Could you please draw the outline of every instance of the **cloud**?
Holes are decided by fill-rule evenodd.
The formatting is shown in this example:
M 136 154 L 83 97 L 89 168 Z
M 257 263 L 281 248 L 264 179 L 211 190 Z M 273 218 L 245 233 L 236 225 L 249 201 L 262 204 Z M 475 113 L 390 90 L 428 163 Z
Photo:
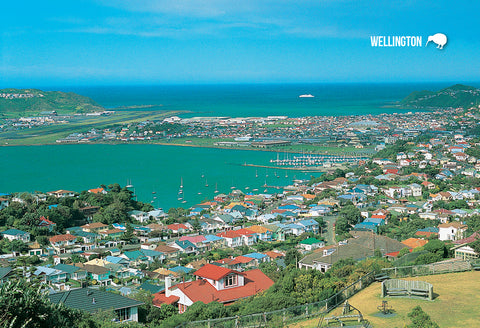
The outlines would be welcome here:
M 257 9 L 260 1 L 246 0 L 239 1 L 223 0 L 211 0 L 207 1 L 191 0 L 119 0 L 115 1 L 103 0 L 98 0 L 99 3 L 105 6 L 124 10 L 132 12 L 139 12 L 155 14 L 172 14 L 181 16 L 196 17 L 216 17 L 228 14 L 236 14 L 244 12 L 250 12 Z

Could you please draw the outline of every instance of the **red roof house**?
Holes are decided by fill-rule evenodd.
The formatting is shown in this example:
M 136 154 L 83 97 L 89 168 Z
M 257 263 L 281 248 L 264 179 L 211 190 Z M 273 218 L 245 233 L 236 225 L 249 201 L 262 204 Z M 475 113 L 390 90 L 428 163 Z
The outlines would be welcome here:
M 164 304 L 169 304 L 178 303 L 179 313 L 183 313 L 190 306 L 195 302 L 200 301 L 206 304 L 215 301 L 227 305 L 244 298 L 252 296 L 273 286 L 273 281 L 269 278 L 259 269 L 241 272 L 211 264 L 207 264 L 193 274 L 197 276 L 197 280 L 178 284 L 172 287 L 169 286 L 169 282 L 166 281 L 165 291 L 155 294 L 153 304 L 158 307 Z

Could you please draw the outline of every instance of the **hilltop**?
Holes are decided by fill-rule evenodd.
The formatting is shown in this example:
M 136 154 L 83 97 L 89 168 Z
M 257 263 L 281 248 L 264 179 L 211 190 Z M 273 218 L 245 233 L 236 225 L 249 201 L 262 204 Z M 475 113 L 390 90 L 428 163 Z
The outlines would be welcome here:
M 451 86 L 435 92 L 426 90 L 422 91 L 415 91 L 399 102 L 397 106 L 405 108 L 425 109 L 444 108 L 462 108 L 466 109 L 480 105 L 480 90 L 474 87 L 458 84 Z
M 50 91 L 44 91 L 36 89 L 10 89 L 0 89 L 0 113 L 8 113 L 12 114 L 19 113 L 32 113 L 46 111 L 55 111 L 65 113 L 83 113 L 101 110 L 105 109 L 90 98 L 72 92 Z

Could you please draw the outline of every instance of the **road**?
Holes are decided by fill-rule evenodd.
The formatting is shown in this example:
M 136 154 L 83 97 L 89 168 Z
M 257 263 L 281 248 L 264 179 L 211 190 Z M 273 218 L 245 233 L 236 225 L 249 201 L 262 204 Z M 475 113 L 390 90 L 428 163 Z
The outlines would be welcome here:
M 336 221 L 338 216 L 326 216 L 322 219 L 327 223 L 327 231 L 325 232 L 324 230 L 323 235 L 325 237 L 326 243 L 327 245 L 331 245 L 336 243 L 334 228 L 334 224 Z

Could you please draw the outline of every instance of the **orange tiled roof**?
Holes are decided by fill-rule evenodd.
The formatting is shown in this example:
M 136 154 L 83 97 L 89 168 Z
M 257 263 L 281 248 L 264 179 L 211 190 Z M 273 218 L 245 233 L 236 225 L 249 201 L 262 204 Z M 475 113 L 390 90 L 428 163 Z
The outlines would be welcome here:
M 415 238 L 410 238 L 403 241 L 402 240 L 402 244 L 403 244 L 410 248 L 415 248 L 424 246 L 428 241 L 423 239 Z
M 59 242 L 66 241 L 76 240 L 78 238 L 70 234 L 64 234 L 62 235 L 57 235 L 49 238 L 49 240 L 51 243 L 55 243 Z
M 89 189 L 88 192 L 89 192 L 97 194 L 97 193 L 101 193 L 105 190 L 102 188 L 96 188 L 94 189 Z
M 81 226 L 81 228 L 86 229 L 97 229 L 106 227 L 109 226 L 100 222 L 94 222 L 92 223 L 91 223 Z
M 240 274 L 239 272 L 227 268 L 221 267 L 211 264 L 207 264 L 202 267 L 196 271 L 195 270 L 194 275 L 204 278 L 215 280 L 217 281 L 227 275 L 231 273 L 236 273 Z

